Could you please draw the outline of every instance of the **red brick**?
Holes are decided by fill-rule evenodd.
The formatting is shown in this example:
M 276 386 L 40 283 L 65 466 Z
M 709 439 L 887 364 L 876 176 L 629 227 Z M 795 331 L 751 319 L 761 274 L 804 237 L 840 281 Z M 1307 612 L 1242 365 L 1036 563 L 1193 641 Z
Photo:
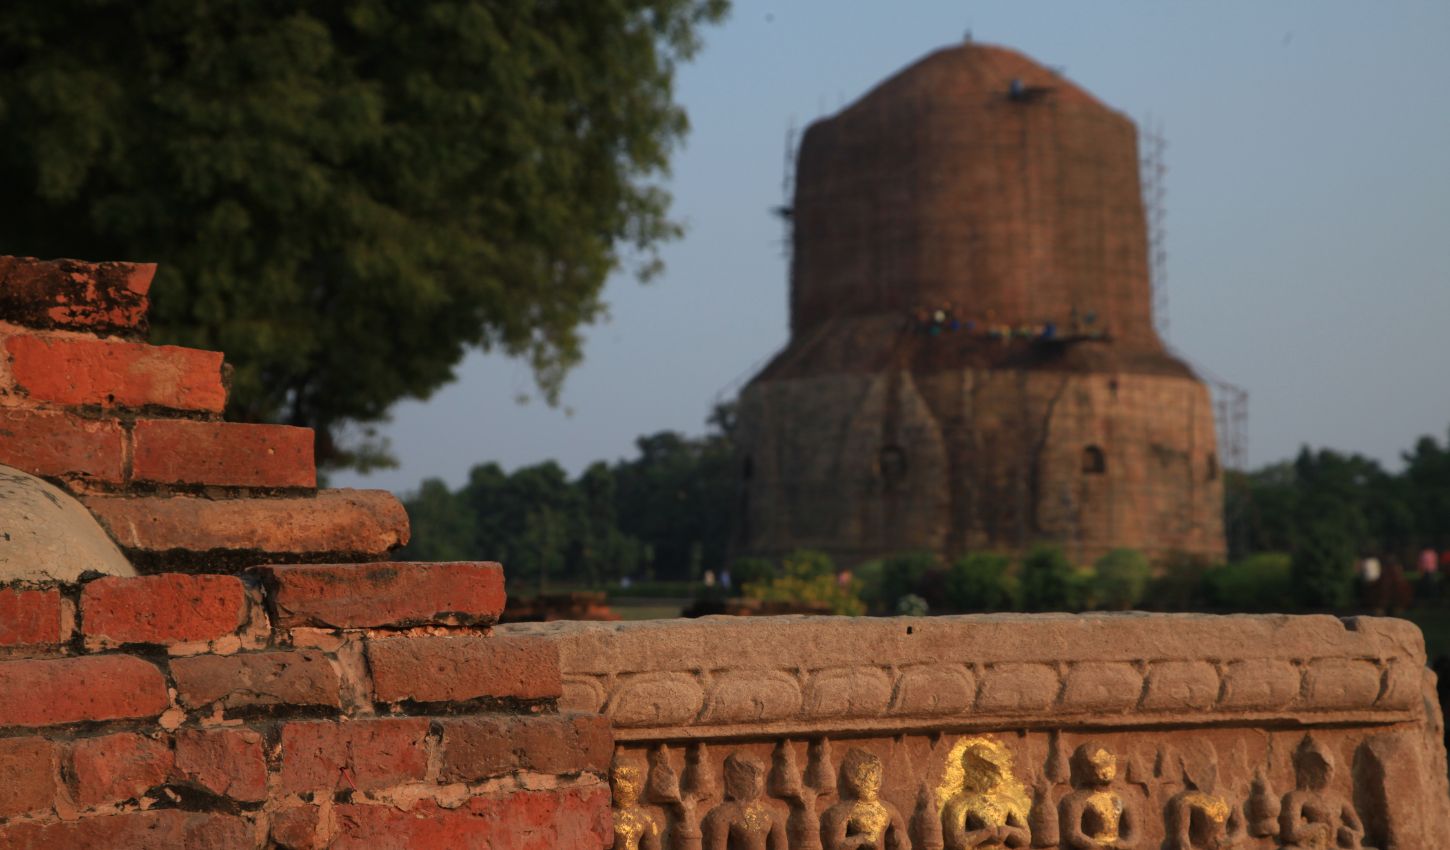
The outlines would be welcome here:
M 496 622 L 505 602 L 502 567 L 495 563 L 409 563 L 390 562 L 369 564 L 278 566 L 261 568 L 276 614 L 275 625 L 282 627 L 309 626 L 348 628 L 382 628 L 437 624 L 487 625 Z
M 150 718 L 158 716 L 169 707 L 167 685 L 160 671 L 152 664 L 141 659 L 122 655 L 99 656 L 36 660 L 17 660 L 0 662 L 0 728 L 11 726 L 35 727 L 89 721 Z
M 459 702 L 483 697 L 529 699 L 558 698 L 562 688 L 557 646 L 542 637 L 429 636 L 392 638 L 368 641 L 366 652 L 373 675 L 375 699 L 386 702 Z
M 248 605 L 243 585 L 236 576 L 212 575 L 165 574 L 139 577 L 104 577 L 86 584 L 81 597 L 82 630 L 87 639 L 103 639 L 115 643 L 165 644 L 216 639 L 237 632 L 245 619 Z
M 599 787 L 543 791 L 523 791 L 505 795 L 473 798 L 457 809 L 445 809 L 430 801 L 421 802 L 406 810 L 380 805 L 339 805 L 335 810 L 339 833 L 330 850 L 452 850 L 465 847 L 480 850 L 601 850 L 609 845 L 612 835 L 608 790 Z
M 124 550 L 166 553 L 174 558 L 232 553 L 257 556 L 256 561 L 266 560 L 266 553 L 302 558 L 349 557 L 358 559 L 379 558 L 408 541 L 408 516 L 394 495 L 385 491 L 323 490 L 313 496 L 289 498 L 210 499 L 186 496 L 144 497 L 92 496 L 81 499 Z
M 347 789 L 370 790 L 423 779 L 427 768 L 425 741 L 428 731 L 428 720 L 409 718 L 375 718 L 346 722 L 317 721 L 286 723 L 282 730 L 282 790 L 287 793 L 322 790 L 328 792 Z
M 153 346 L 140 343 L 84 338 L 21 334 L 5 339 L 13 381 L 34 401 L 65 405 L 138 408 L 154 406 L 172 409 L 219 413 L 225 408 L 226 394 L 221 372 L 223 357 L 220 353 L 169 346 Z
M 61 599 L 59 591 L 53 588 L 43 589 L 0 588 L 0 647 L 55 645 L 61 641 Z
M 273 812 L 271 818 L 269 837 L 283 850 L 320 850 L 327 845 L 324 839 L 318 838 L 318 826 L 321 818 L 318 806 L 304 804 Z
M 172 767 L 173 753 L 164 742 L 136 734 L 122 733 L 75 741 L 71 748 L 71 765 L 68 773 L 73 799 L 82 809 L 136 798 L 153 788 L 165 784 Z
M 147 294 L 156 270 L 156 264 L 115 262 L 94 263 L 67 259 L 46 261 L 25 257 L 0 256 L 0 319 L 32 327 L 63 327 L 102 333 L 145 334 L 148 303 Z
M 39 738 L 0 738 L 0 819 L 50 809 L 56 793 L 56 748 L 52 742 Z
M 261 734 L 248 729 L 218 729 L 214 730 L 184 730 L 176 733 L 175 770 L 180 781 L 195 785 L 212 793 L 242 802 L 260 802 L 267 796 L 267 767 Z
M 279 705 L 294 707 L 318 706 L 336 708 L 340 706 L 340 678 L 334 666 L 323 653 L 313 650 L 281 650 L 224 656 L 204 655 L 172 660 L 171 666 L 180 704 L 195 710 L 218 702 L 225 709 Z
M 605 774 L 612 755 L 613 743 L 607 719 L 596 715 L 561 715 L 529 716 L 486 715 L 475 717 L 442 719 L 442 782 L 472 782 L 521 770 L 557 775 L 585 772 Z
M 133 431 L 132 479 L 137 482 L 279 488 L 311 488 L 316 486 L 312 429 L 291 426 L 159 419 L 137 421 Z
M 118 484 L 124 481 L 124 456 L 125 434 L 119 422 L 82 419 L 63 412 L 5 408 L 0 410 L 0 462 L 38 476 L 85 479 L 107 484 Z
M 7 850 L 150 850 L 242 850 L 256 846 L 252 825 L 243 818 L 229 815 L 192 812 L 175 809 L 162 809 L 84 818 L 75 821 L 51 823 L 13 823 L 0 827 L 0 848 Z

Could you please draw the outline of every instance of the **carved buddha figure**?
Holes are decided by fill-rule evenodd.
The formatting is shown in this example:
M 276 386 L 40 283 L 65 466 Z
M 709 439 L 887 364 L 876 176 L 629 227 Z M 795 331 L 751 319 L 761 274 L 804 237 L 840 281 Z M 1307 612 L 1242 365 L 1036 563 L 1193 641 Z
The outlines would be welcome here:
M 1238 845 L 1237 837 L 1242 831 L 1242 822 L 1233 808 L 1224 798 L 1214 793 L 1217 779 L 1217 769 L 1214 763 L 1199 766 L 1197 771 L 1191 770 L 1185 761 L 1184 768 L 1184 789 L 1169 800 L 1165 809 L 1167 833 L 1166 850 L 1231 850 Z
M 1136 807 L 1112 788 L 1117 772 L 1117 761 L 1111 752 L 1099 744 L 1090 742 L 1082 745 L 1074 752 L 1070 764 L 1071 780 L 1074 790 L 1063 799 L 1060 805 L 1060 827 L 1063 846 L 1072 850 L 1130 850 L 1140 843 Z
M 1280 812 L 1280 837 L 1284 848 L 1295 850 L 1327 850 L 1331 848 L 1358 850 L 1363 847 L 1364 829 L 1352 805 L 1330 788 L 1336 770 L 1332 754 L 1307 735 L 1293 755 L 1297 789 L 1285 795 Z
M 703 820 L 703 850 L 789 850 L 783 818 L 761 798 L 764 789 L 765 769 L 761 762 L 748 754 L 736 752 L 726 758 L 724 765 L 724 787 L 726 800 L 712 809 Z
M 613 850 L 660 850 L 660 831 L 657 821 L 639 803 L 643 781 L 643 769 L 636 764 L 617 757 L 611 766 L 610 779 L 612 795 L 614 834 Z
M 879 798 L 883 777 L 883 765 L 878 757 L 864 750 L 853 748 L 846 755 L 841 764 L 839 790 L 841 799 L 824 813 L 821 824 L 821 837 L 824 850 L 911 850 L 904 820 L 897 808 Z
M 943 836 L 947 850 L 974 850 L 980 848 L 1024 848 L 1029 845 L 1031 837 L 1028 821 L 1031 801 L 1023 785 L 1014 775 L 1011 753 L 1002 743 L 984 738 L 976 738 L 959 743 L 961 776 L 958 786 L 952 789 L 942 812 Z

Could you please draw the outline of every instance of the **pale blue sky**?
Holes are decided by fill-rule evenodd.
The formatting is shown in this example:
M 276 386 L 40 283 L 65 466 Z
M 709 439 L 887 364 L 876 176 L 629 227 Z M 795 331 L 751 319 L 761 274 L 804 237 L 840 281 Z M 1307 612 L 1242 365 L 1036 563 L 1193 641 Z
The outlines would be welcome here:
M 730 20 L 705 34 L 706 49 L 678 75 L 678 95 L 694 126 L 668 181 L 687 236 L 665 248 L 666 273 L 646 286 L 619 275 L 607 287 L 612 319 L 589 330 L 585 363 L 569 376 L 560 408 L 514 400 L 534 390 L 528 368 L 497 356 L 470 355 L 457 380 L 425 402 L 403 402 L 386 428 L 402 467 L 367 476 L 335 475 L 333 484 L 411 490 L 426 476 L 460 484 L 472 464 L 493 459 L 510 468 L 553 458 L 575 472 L 592 461 L 631 455 L 635 436 L 666 428 L 699 434 L 714 399 L 733 390 L 786 341 L 786 274 L 781 225 L 768 211 L 780 202 L 786 129 L 835 111 L 895 71 L 971 29 L 976 40 L 1012 46 L 1052 66 L 1137 121 L 1151 114 L 1166 136 L 1169 339 L 1187 358 L 1250 392 L 1249 451 L 1253 466 L 1289 456 L 1303 443 L 1365 453 L 1390 464 L 1421 433 L 1443 438 L 1450 424 L 1450 4 L 1442 0 L 1012 0 L 937 2 L 926 0 L 737 0 Z

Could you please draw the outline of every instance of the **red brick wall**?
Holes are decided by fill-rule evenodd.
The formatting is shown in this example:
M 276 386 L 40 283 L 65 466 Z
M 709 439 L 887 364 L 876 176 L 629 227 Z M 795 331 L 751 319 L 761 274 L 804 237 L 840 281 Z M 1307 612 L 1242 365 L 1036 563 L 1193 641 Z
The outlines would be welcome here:
M 408 564 L 378 560 L 408 540 L 407 516 L 391 493 L 318 489 L 309 429 L 223 422 L 227 377 L 220 354 L 143 343 L 151 265 L 0 257 L 0 462 L 47 479 L 77 495 L 145 576 L 100 577 L 75 583 L 0 584 L 0 848 L 264 850 L 313 848 L 534 850 L 603 848 L 613 842 L 606 771 L 613 749 L 610 728 L 600 715 L 559 712 L 561 686 L 557 648 L 542 639 L 490 635 L 505 602 L 501 567 L 486 563 Z
M 161 574 L 134 578 L 105 577 L 79 584 L 0 587 L 0 847 L 151 848 L 601 848 L 611 840 L 606 772 L 612 750 L 610 729 L 601 716 L 558 712 L 561 683 L 557 648 L 540 637 L 492 637 L 489 630 L 504 604 L 502 570 L 497 564 L 385 564 L 258 567 L 238 575 Z
M 221 416 L 227 401 L 227 371 L 220 353 L 144 343 L 147 297 L 154 265 L 0 257 L 0 463 L 46 478 L 70 490 L 86 503 L 140 569 L 233 569 L 257 563 L 284 561 L 369 561 L 407 542 L 407 517 L 395 498 L 382 491 L 318 490 L 311 429 L 278 425 L 223 422 Z

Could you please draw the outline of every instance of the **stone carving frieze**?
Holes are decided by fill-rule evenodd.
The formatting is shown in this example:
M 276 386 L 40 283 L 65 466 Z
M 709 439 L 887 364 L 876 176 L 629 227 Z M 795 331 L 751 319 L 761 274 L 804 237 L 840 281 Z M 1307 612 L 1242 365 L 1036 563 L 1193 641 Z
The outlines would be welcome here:
M 1045 848 L 1068 850 L 1384 850 L 1391 845 L 1371 843 L 1368 822 L 1380 823 L 1380 842 L 1391 835 L 1384 812 L 1362 813 L 1360 807 L 1384 808 L 1386 788 L 1375 767 L 1395 733 L 1305 732 L 1218 729 L 1182 741 L 1122 732 L 1091 736 L 1066 732 L 904 736 L 833 741 L 828 738 L 741 742 L 731 745 L 621 746 L 612 768 L 616 850 L 978 850 Z
M 615 848 L 674 850 L 1239 850 L 1416 850 L 1449 845 L 1450 803 L 1441 717 L 1419 632 L 1405 622 L 1373 618 L 1006 615 L 902 619 L 742 618 L 631 624 L 548 624 L 500 627 L 499 632 L 544 635 L 556 641 L 565 684 L 562 709 L 601 713 L 611 720 L 615 741 Z

